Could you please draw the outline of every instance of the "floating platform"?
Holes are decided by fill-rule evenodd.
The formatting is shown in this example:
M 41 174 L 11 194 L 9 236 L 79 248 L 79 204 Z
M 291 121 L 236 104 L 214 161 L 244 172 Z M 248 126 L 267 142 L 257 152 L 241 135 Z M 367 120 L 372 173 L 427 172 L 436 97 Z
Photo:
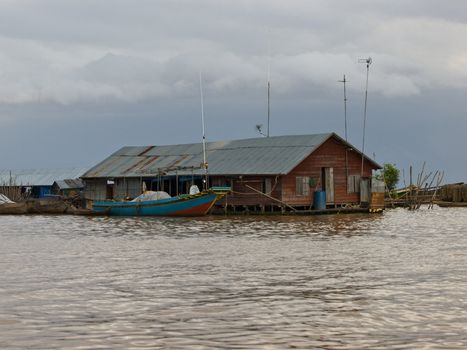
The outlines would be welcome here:
M 440 201 L 436 201 L 433 203 L 437 205 L 440 207 L 466 207 L 467 209 L 467 202 L 454 202 Z
M 60 215 L 99 215 L 99 214 L 87 209 L 79 209 L 62 200 L 50 199 L 30 199 L 26 201 L 15 203 L 6 203 L 0 205 L 0 215 L 20 215 L 37 214 Z
M 293 211 L 289 209 L 282 211 L 276 211 L 244 210 L 238 211 L 240 210 L 227 210 L 227 212 L 224 208 L 216 207 L 210 214 L 217 215 L 253 215 L 251 216 L 259 215 L 257 216 L 266 215 L 282 215 L 286 216 L 299 215 L 303 216 L 310 215 L 320 215 L 343 214 L 349 214 L 360 213 L 364 214 L 383 213 L 384 208 L 380 208 L 346 207 L 328 208 L 322 209 L 317 209 L 297 210 Z
M 326 209 L 316 210 L 312 210 L 296 212 L 291 212 L 291 214 L 312 215 L 319 215 L 336 214 L 340 214 L 363 213 L 382 213 L 384 209 L 380 208 L 374 208 L 376 209 L 368 208 L 328 208 Z

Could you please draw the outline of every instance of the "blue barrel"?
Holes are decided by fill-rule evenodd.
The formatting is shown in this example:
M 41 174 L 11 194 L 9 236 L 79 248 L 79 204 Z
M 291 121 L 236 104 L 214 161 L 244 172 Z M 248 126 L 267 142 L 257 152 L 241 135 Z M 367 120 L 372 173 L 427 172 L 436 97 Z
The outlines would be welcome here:
M 315 210 L 319 210 L 326 209 L 326 192 L 324 191 L 315 191 L 314 194 L 313 205 Z

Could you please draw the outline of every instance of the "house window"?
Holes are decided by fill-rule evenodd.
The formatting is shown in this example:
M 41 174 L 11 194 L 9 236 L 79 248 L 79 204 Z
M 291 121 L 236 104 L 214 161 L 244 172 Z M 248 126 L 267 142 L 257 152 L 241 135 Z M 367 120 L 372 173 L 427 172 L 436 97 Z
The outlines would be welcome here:
M 306 176 L 299 176 L 297 177 L 296 178 L 296 195 L 302 196 L 306 196 L 309 195 L 309 186 L 310 178 Z
M 359 175 L 349 175 L 348 177 L 347 192 L 350 193 L 358 193 L 360 192 L 360 188 L 361 176 Z

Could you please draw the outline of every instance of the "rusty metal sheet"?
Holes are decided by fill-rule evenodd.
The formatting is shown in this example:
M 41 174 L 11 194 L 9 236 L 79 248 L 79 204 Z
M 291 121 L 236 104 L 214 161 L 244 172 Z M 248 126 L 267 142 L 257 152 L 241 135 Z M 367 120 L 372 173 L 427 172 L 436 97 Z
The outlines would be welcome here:
M 287 174 L 296 166 L 329 138 L 334 137 L 341 142 L 346 142 L 334 133 L 325 134 L 277 136 L 238 140 L 222 141 L 207 143 L 207 157 L 209 165 L 209 173 L 213 175 L 269 175 Z M 202 144 L 185 144 L 162 146 L 124 147 L 83 175 L 83 178 L 96 177 L 141 176 L 142 173 L 156 173 L 175 166 L 184 167 L 199 167 L 203 161 Z M 178 174 L 203 174 L 203 169 L 178 170 Z M 351 144 L 347 145 L 356 150 Z M 377 164 L 370 160 L 377 168 Z

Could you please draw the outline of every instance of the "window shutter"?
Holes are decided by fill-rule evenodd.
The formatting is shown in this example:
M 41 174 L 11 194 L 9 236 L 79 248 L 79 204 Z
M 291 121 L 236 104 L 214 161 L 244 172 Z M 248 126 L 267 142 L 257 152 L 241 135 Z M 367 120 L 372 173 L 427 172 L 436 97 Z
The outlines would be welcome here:
M 303 177 L 303 195 L 309 195 L 309 177 Z
M 296 177 L 296 195 L 302 195 L 303 189 L 302 177 Z

